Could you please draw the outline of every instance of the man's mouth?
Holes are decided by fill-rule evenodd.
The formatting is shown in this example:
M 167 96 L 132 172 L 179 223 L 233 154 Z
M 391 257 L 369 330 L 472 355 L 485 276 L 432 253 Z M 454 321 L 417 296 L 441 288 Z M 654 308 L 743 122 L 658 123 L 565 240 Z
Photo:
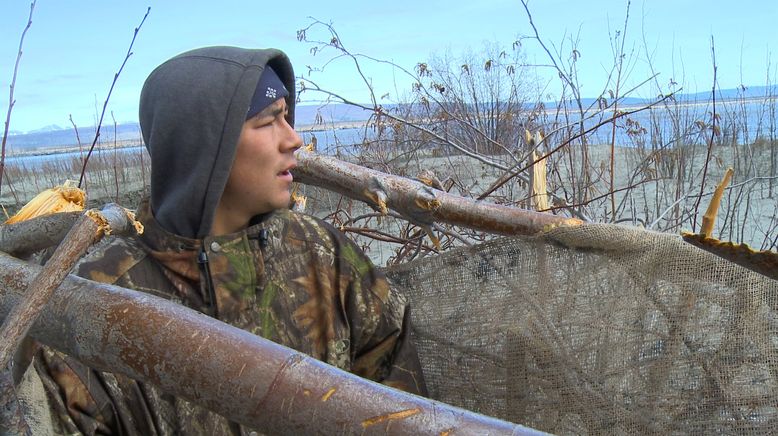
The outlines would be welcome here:
M 297 166 L 295 164 L 290 165 L 290 166 L 278 173 L 278 176 L 287 179 L 292 180 L 293 177 L 291 171 L 293 169 Z

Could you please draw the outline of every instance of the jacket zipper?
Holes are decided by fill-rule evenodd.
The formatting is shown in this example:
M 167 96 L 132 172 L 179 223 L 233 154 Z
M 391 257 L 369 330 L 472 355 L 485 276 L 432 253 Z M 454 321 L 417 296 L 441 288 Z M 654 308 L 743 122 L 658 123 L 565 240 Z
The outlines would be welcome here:
M 218 319 L 218 310 L 212 278 L 210 271 L 208 256 L 203 243 L 198 254 L 198 263 L 205 282 L 206 292 L 207 303 L 212 310 L 213 316 Z

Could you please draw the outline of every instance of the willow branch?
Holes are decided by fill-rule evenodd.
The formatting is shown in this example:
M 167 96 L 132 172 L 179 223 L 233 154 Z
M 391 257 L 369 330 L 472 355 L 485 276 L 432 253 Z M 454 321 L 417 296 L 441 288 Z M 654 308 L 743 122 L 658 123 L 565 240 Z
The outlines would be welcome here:
M 716 102 L 717 68 L 714 39 L 711 34 L 711 52 L 713 67 L 712 101 L 712 122 L 711 133 L 706 153 L 706 158 L 704 162 L 702 177 L 700 183 L 700 194 L 695 204 L 692 228 L 696 231 L 697 217 L 699 209 L 701 196 L 704 191 L 706 179 L 708 171 L 708 165 L 710 161 L 715 137 L 717 134 L 717 123 Z
M 134 379 L 157 386 L 165 392 L 186 399 L 237 422 L 269 434 L 313 434 L 492 434 L 541 435 L 538 431 L 399 391 L 356 376 L 300 353 L 167 300 L 143 293 L 69 276 L 55 294 L 30 333 L 34 338 L 71 356 L 95 369 L 124 374 Z M 8 284 L 0 288 L 0 317 L 4 316 L 21 296 L 32 277 L 38 275 L 39 268 L 0 253 L 0 282 Z
M 53 294 L 75 264 L 91 245 L 112 231 L 118 234 L 127 234 L 135 229 L 133 217 L 129 216 L 124 209 L 114 204 L 109 204 L 101 212 L 90 210 L 83 214 L 65 237 L 41 271 L 29 285 L 20 303 L 16 305 L 0 326 L 0 336 L 3 340 L 0 344 L 0 369 L 7 366 L 19 345 Z
M 83 182 L 88 161 L 97 142 L 100 136 L 100 131 L 103 120 L 110 97 L 121 73 L 132 53 L 132 48 L 140 29 L 144 23 L 150 12 L 151 7 L 148 7 L 146 12 L 138 27 L 134 28 L 134 33 L 125 58 L 116 74 L 115 74 L 111 85 L 103 106 L 99 121 L 96 128 L 95 136 L 83 164 L 80 177 L 78 187 L 81 188 Z
M 492 233 L 529 235 L 538 233 L 551 226 L 564 225 L 578 225 L 583 222 L 577 219 L 520 209 L 459 196 L 432 188 L 417 181 L 373 170 L 327 156 L 318 155 L 303 151 L 297 153 L 298 165 L 293 174 L 300 182 L 321 187 L 367 203 L 373 208 L 386 214 L 390 208 L 396 211 L 409 221 L 424 226 L 430 226 L 437 221 Z
M 569 138 L 556 147 L 552 149 L 547 153 L 530 162 L 519 169 L 515 167 L 506 173 L 497 180 L 478 197 L 479 200 L 484 199 L 513 178 L 518 176 L 525 171 L 537 163 L 556 153 L 564 147 L 570 144 L 577 139 L 597 130 L 604 125 L 613 122 L 619 118 L 637 113 L 650 108 L 674 96 L 674 94 L 669 94 L 645 106 L 629 111 L 614 112 L 613 116 L 599 122 L 593 126 Z M 550 135 L 543 139 L 545 142 Z
M 20 40 L 10 88 L 9 97 L 9 104 L 7 112 L 2 141 L 0 148 L 0 192 L 2 192 L 2 182 L 5 166 L 5 159 L 7 138 L 10 124 L 11 113 L 15 104 L 14 95 L 14 91 L 18 69 L 23 51 L 22 52 L 23 42 L 26 34 L 32 23 L 32 17 L 36 1 L 33 0 L 30 6 L 30 11 L 27 24 L 22 33 Z

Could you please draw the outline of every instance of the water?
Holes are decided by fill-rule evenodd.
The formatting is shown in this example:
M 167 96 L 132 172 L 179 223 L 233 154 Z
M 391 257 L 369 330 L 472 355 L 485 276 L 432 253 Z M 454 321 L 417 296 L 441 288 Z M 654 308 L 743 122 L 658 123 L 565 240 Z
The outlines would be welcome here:
M 87 150 L 82 151 L 75 151 L 59 153 L 34 155 L 12 156 L 7 156 L 5 161 L 7 166 L 16 166 L 23 167 L 29 170 L 42 170 L 48 164 L 60 161 L 67 162 L 87 156 Z M 124 155 L 129 156 L 135 154 L 145 153 L 145 147 L 141 146 L 131 146 L 127 147 L 118 148 L 114 151 L 113 149 L 95 149 L 90 157 L 90 160 L 100 157 L 113 157 L 115 151 L 119 157 Z
M 690 102 L 676 106 L 668 102 L 669 108 L 659 105 L 621 117 L 616 122 L 616 144 L 620 146 L 656 145 L 663 146 L 673 146 L 677 139 L 679 144 L 686 144 L 708 140 L 714 122 L 713 107 L 710 102 Z M 771 138 L 778 138 L 778 120 L 776 116 L 778 100 L 755 100 L 717 102 L 715 123 L 720 135 L 721 141 L 726 144 L 739 143 L 752 143 L 760 139 Z M 612 123 L 607 123 L 592 133 L 588 138 L 589 144 L 610 144 L 612 139 Z M 608 111 L 591 118 L 586 119 L 584 123 L 585 129 L 591 128 L 600 122 L 612 117 L 614 112 Z M 636 107 L 623 107 L 619 111 L 630 112 L 636 110 Z M 573 123 L 579 119 L 575 115 L 571 117 Z M 547 131 L 553 131 L 555 126 L 548 126 Z
M 350 154 L 355 152 L 358 144 L 361 144 L 365 135 L 369 138 L 376 137 L 372 129 L 366 129 L 362 127 L 350 128 L 315 131 L 304 131 L 299 133 L 304 143 L 309 144 L 314 136 L 317 142 L 316 146 L 317 152 L 324 154 L 333 155 L 340 153 L 345 153 Z
M 617 146 L 652 146 L 671 147 L 677 144 L 708 142 L 713 121 L 713 109 L 710 102 L 689 102 L 675 106 L 668 101 L 669 108 L 659 105 L 620 117 L 616 121 L 615 141 Z M 754 100 L 716 102 L 716 125 L 723 143 L 752 143 L 761 138 L 778 138 L 777 100 Z M 317 148 L 320 153 L 331 154 L 343 153 L 348 154 L 356 153 L 365 136 L 369 141 L 377 136 L 373 128 L 352 128 L 308 133 L 301 133 L 307 144 L 315 134 L 317 141 Z M 575 124 L 580 118 L 578 113 L 570 112 L 566 120 L 563 116 L 553 119 L 554 111 L 549 111 L 541 122 L 547 135 L 568 124 Z M 612 123 L 608 122 L 587 135 L 587 142 L 591 144 L 610 144 L 612 139 Z M 604 111 L 598 114 L 593 110 L 584 115 L 584 129 L 589 129 L 614 116 L 612 111 Z M 392 129 L 386 129 L 384 139 L 392 139 Z M 629 112 L 636 111 L 637 107 L 623 107 L 620 111 Z M 561 141 L 563 137 L 559 136 L 553 139 Z M 573 135 L 579 131 L 575 125 Z
M 355 144 L 361 144 L 365 128 L 347 128 L 331 130 L 310 132 L 311 131 L 300 132 L 303 142 L 308 144 L 315 135 L 317 142 L 317 150 L 321 153 L 335 155 L 339 152 L 348 154 L 356 152 Z M 58 162 L 67 162 L 80 159 L 86 155 L 86 150 L 58 153 L 16 156 L 6 156 L 6 166 L 16 166 L 25 168 L 31 171 L 43 170 L 47 164 Z M 139 146 L 122 147 L 115 150 L 119 157 L 144 154 L 144 159 L 149 159 L 144 146 Z M 112 159 L 114 155 L 114 148 L 95 149 L 89 159 L 102 158 Z M 372 134 L 368 133 L 368 138 Z
M 701 141 L 708 137 L 713 117 L 711 104 L 707 102 L 681 104 L 671 114 L 661 105 L 617 119 L 616 144 L 621 146 L 654 145 L 672 146 L 679 130 L 686 135 L 680 142 Z M 716 109 L 717 119 L 716 123 L 721 132 L 723 141 L 729 143 L 753 142 L 760 138 L 778 138 L 777 101 L 746 100 L 719 102 Z M 358 127 L 315 131 L 300 131 L 303 142 L 308 144 L 315 136 L 319 153 L 332 155 L 357 153 L 364 139 L 371 140 L 376 138 L 375 128 Z M 32 170 L 41 169 L 44 164 L 62 160 L 70 160 L 81 157 L 81 151 L 29 156 L 11 156 L 6 158 L 6 165 L 21 165 Z M 587 139 L 590 144 L 611 143 L 612 126 L 609 122 L 590 134 Z M 547 134 L 568 123 L 574 123 L 579 119 L 577 114 L 571 112 L 568 121 L 560 117 L 556 122 L 547 115 L 544 127 Z M 597 117 L 589 118 L 585 116 L 584 127 L 588 129 L 612 116 L 612 112 L 603 112 Z M 117 149 L 117 153 L 128 155 L 145 152 L 142 145 Z M 113 156 L 114 150 L 109 148 L 95 151 L 92 155 Z M 388 127 L 384 133 L 384 139 L 392 139 L 392 131 Z M 624 107 L 623 111 L 630 111 L 636 108 Z M 679 128 L 673 127 L 677 123 Z

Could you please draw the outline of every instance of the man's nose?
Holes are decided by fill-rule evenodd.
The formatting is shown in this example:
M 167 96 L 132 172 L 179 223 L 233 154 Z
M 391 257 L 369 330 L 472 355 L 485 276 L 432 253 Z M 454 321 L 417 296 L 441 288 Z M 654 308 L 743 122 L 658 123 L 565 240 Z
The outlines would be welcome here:
M 303 143 L 302 139 L 293 127 L 286 121 L 287 131 L 287 136 L 284 142 L 285 149 L 292 150 L 290 151 L 295 151 L 301 147 L 302 147 Z

